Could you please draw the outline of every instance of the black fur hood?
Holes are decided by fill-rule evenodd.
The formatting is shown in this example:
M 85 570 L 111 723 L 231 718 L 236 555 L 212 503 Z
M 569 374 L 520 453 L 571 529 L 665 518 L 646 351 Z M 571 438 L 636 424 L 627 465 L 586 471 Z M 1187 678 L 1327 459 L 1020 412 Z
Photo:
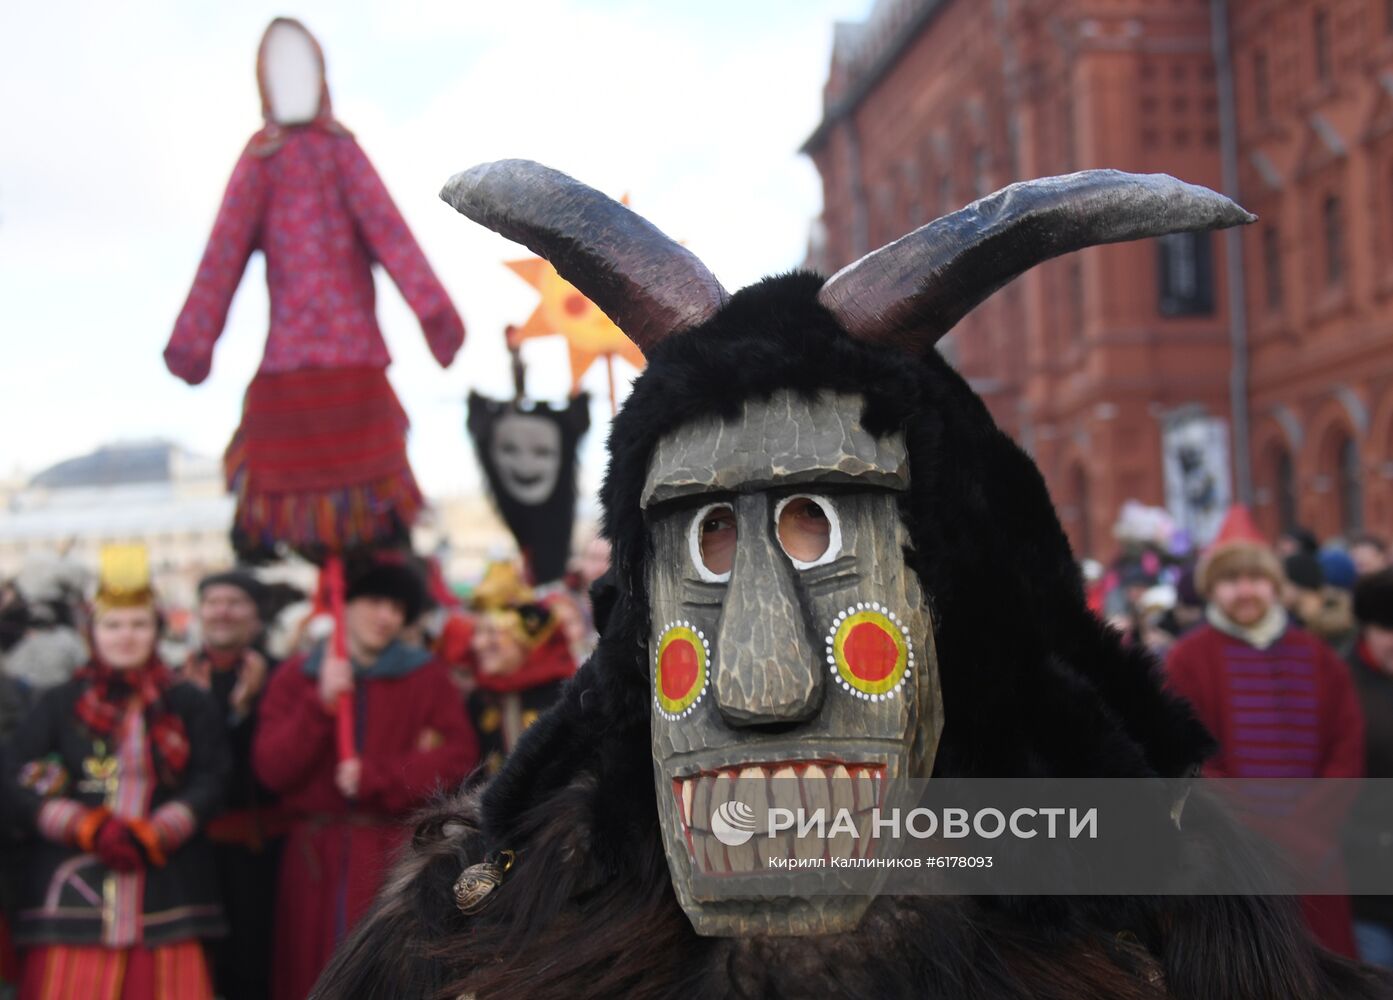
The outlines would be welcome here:
M 676 902 L 661 845 L 650 752 L 646 577 L 651 551 L 639 499 L 651 455 L 661 436 L 698 416 L 735 414 L 742 402 L 778 390 L 860 392 L 866 401 L 862 424 L 874 434 L 905 433 L 911 484 L 901 506 L 914 548 L 906 555 L 931 602 L 945 719 L 934 774 L 958 776 L 1178 777 L 1193 772 L 1213 744 L 1185 703 L 1163 692 L 1156 661 L 1129 649 L 1086 609 L 1080 575 L 1037 468 L 992 420 L 981 400 L 934 350 L 918 356 L 853 340 L 815 299 L 823 278 L 797 272 L 744 289 L 706 324 L 658 343 L 612 429 L 602 501 L 615 564 L 594 594 L 603 629 L 598 651 L 569 684 L 560 702 L 527 732 L 503 770 L 480 795 L 446 800 L 420 822 L 414 844 L 372 916 L 346 944 L 317 997 L 467 996 L 703 998 L 821 996 L 1051 998 L 1371 997 L 1389 995 L 1385 986 L 1310 944 L 1294 905 L 1279 899 L 990 899 L 878 898 L 855 933 L 821 938 L 698 938 Z M 463 867 L 504 850 L 516 851 L 516 863 L 480 914 L 465 919 L 454 907 L 449 888 Z M 1179 846 L 1177 858 L 1203 890 L 1205 825 L 1224 821 L 1197 808 L 1192 827 L 1199 846 Z

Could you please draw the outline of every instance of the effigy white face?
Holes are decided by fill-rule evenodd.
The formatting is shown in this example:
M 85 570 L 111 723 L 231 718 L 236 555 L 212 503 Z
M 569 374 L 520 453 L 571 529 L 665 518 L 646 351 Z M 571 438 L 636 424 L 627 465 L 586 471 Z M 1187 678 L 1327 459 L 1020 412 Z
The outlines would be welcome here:
M 272 119 L 279 125 L 304 124 L 315 119 L 319 113 L 323 82 L 323 67 L 315 44 L 305 31 L 293 24 L 278 22 L 269 30 L 264 51 L 263 78 L 271 108 Z

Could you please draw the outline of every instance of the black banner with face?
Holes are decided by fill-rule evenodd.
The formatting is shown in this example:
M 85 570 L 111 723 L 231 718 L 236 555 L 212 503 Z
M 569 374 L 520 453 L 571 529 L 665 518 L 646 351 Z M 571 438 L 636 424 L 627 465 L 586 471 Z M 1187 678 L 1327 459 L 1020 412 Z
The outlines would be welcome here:
M 589 425 L 589 395 L 585 392 L 570 400 L 564 409 L 556 409 L 546 403 L 501 402 L 471 392 L 468 403 L 467 427 L 496 506 L 524 555 L 535 585 L 544 584 L 562 578 L 569 557 L 577 487 L 577 448 Z

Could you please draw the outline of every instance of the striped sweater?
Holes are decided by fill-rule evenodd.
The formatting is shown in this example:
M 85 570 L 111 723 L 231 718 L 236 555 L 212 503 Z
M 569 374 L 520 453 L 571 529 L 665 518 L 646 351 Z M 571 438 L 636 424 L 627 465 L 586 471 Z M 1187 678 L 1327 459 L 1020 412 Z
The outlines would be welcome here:
M 1206 777 L 1263 779 L 1359 778 L 1364 774 L 1364 720 L 1348 667 L 1322 640 L 1290 624 L 1263 648 L 1205 623 L 1173 646 L 1167 661 L 1167 685 L 1192 703 L 1198 716 L 1215 737 L 1220 748 L 1204 767 Z M 1341 821 L 1319 794 L 1310 795 L 1310 786 L 1262 782 L 1242 788 L 1246 821 L 1268 831 L 1293 860 L 1305 867 L 1315 866 L 1335 884 L 1343 882 L 1343 866 L 1334 837 Z M 1302 913 L 1316 940 L 1333 951 L 1351 958 L 1355 953 L 1349 897 L 1329 894 L 1301 897 Z
M 1354 778 L 1363 776 L 1363 719 L 1348 667 L 1323 641 L 1294 626 L 1288 626 L 1270 647 L 1259 649 L 1206 623 L 1181 639 L 1172 649 L 1167 662 L 1168 686 L 1191 701 L 1198 715 L 1217 740 L 1221 749 L 1205 766 L 1206 776 L 1260 778 Z

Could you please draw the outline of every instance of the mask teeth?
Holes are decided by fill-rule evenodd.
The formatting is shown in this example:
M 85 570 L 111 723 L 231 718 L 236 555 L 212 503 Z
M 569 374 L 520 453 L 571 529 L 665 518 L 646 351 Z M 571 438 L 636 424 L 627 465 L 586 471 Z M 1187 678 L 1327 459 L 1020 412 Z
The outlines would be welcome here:
M 750 763 L 718 768 L 673 780 L 673 792 L 694 866 L 699 873 L 717 875 L 755 873 L 771 870 L 770 860 L 874 856 L 876 846 L 871 815 L 882 803 L 886 765 L 825 761 L 788 761 L 764 764 Z M 825 837 L 811 835 L 799 838 L 795 829 L 780 831 L 773 839 L 757 828 L 754 838 L 741 845 L 725 845 L 711 832 L 712 816 L 719 807 L 732 800 L 754 807 L 775 807 L 809 811 L 823 808 L 830 824 L 842 809 L 851 813 L 858 834 L 843 833 Z M 763 816 L 763 808 L 757 808 L 756 816 Z

